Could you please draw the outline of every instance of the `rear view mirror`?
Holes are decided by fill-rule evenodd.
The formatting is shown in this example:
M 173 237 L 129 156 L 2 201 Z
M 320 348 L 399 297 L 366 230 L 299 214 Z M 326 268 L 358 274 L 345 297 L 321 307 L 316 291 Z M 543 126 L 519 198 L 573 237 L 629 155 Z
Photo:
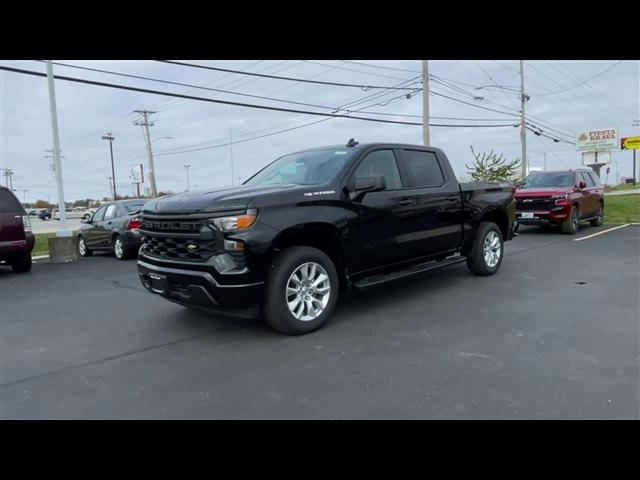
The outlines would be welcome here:
M 375 176 L 363 178 L 359 178 L 355 180 L 355 185 L 354 190 L 357 192 L 371 192 L 385 190 L 386 188 L 386 182 L 384 176 L 380 175 L 375 175 Z

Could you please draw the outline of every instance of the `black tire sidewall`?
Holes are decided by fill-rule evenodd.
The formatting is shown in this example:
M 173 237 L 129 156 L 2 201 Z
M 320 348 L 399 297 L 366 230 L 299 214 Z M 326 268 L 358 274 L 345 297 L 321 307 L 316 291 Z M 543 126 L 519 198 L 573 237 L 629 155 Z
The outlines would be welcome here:
M 78 253 L 83 257 L 87 257 L 91 255 L 91 253 L 87 247 L 86 242 L 82 236 L 79 236 L 78 239 Z M 85 252 L 84 255 L 80 249 L 80 243 L 83 242 L 84 242 L 84 250 Z
M 15 256 L 11 261 L 10 264 L 14 273 L 26 273 L 31 270 L 32 262 L 31 252 L 25 252 Z
M 301 246 L 295 246 L 282 251 L 274 260 L 269 271 L 265 288 L 265 300 L 263 306 L 263 314 L 267 322 L 271 327 L 284 333 L 296 335 L 312 332 L 325 324 L 336 305 L 339 293 L 339 279 L 335 266 L 330 258 L 323 252 L 313 247 Z M 313 320 L 303 321 L 296 319 L 289 310 L 286 301 L 286 287 L 289 279 L 294 270 L 302 264 L 309 262 L 319 263 L 325 270 L 329 277 L 331 289 L 329 301 L 322 314 Z

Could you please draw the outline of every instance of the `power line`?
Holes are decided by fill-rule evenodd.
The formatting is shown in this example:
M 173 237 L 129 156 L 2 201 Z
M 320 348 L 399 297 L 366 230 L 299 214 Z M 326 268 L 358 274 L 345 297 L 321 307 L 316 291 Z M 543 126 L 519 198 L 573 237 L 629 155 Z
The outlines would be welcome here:
M 183 62 L 164 60 L 157 60 L 160 62 L 196 68 L 234 73 L 243 75 L 256 76 L 274 79 L 316 84 L 338 86 L 358 88 L 364 89 L 366 91 L 372 89 L 385 89 L 408 90 L 408 88 L 400 87 L 394 87 L 374 85 L 351 84 L 345 83 L 320 81 L 289 77 L 271 75 L 248 72 L 217 67 L 213 67 Z
M 383 69 L 388 70 L 401 71 L 413 73 L 422 73 L 418 70 L 415 70 L 405 69 L 394 67 L 385 66 L 370 64 L 365 62 L 355 61 L 343 60 L 344 62 L 357 65 L 367 66 L 375 68 Z
M 575 89 L 603 75 L 623 62 L 622 60 L 612 65 L 596 75 L 582 82 L 571 87 L 566 88 L 555 92 L 539 93 L 533 93 L 530 95 L 543 96 L 553 95 Z M 554 66 L 550 64 L 552 67 Z
M 404 78 L 376 73 L 368 72 L 363 70 L 353 69 L 345 67 L 340 66 L 336 66 L 316 61 L 304 60 L 305 63 L 324 66 L 332 66 L 337 69 L 341 70 L 354 72 L 384 78 L 388 78 L 398 80 L 404 80 Z
M 200 101 L 230 105 L 249 108 L 313 115 L 331 117 L 344 117 L 341 115 L 319 112 L 289 109 L 264 105 L 251 104 L 193 96 L 161 91 L 95 81 L 65 76 L 55 75 L 55 79 L 79 83 L 138 92 Z M 421 125 L 421 123 L 379 119 L 367 117 L 362 117 L 348 116 L 352 119 L 382 123 L 414 125 Z M 0 70 L 36 76 L 47 77 L 43 73 L 9 67 L 0 66 Z

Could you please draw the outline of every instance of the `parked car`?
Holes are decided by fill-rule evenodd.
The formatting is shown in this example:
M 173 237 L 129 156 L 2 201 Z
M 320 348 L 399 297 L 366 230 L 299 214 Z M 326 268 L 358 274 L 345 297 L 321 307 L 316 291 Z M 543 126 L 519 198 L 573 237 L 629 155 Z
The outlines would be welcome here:
M 65 215 L 67 219 L 81 219 L 85 217 L 85 211 L 82 209 L 78 209 L 72 208 L 74 209 L 65 209 Z M 52 214 L 52 218 L 56 220 L 60 220 L 60 213 L 58 209 L 54 209 Z
M 34 238 L 31 228 L 30 220 L 23 207 L 15 196 L 8 188 L 0 187 L 0 263 L 9 264 L 15 273 L 19 273 L 28 272 L 31 268 L 31 252 L 34 246 Z
M 503 241 L 511 239 L 516 210 L 511 183 L 459 183 L 442 149 L 411 145 L 374 143 L 360 145 L 352 140 L 345 146 L 324 147 L 282 156 L 239 186 L 201 192 L 187 192 L 149 201 L 140 214 L 143 246 L 139 250 L 138 271 L 142 284 L 151 292 L 186 307 L 253 317 L 260 306 L 266 322 L 285 334 L 309 333 L 325 324 L 335 306 L 340 291 L 366 288 L 466 260 L 469 270 L 478 275 L 492 275 L 499 269 L 504 255 Z
M 516 191 L 515 196 L 517 204 L 517 223 L 525 225 L 560 225 L 563 232 L 569 234 L 575 234 L 581 222 L 588 222 L 593 226 L 599 226 L 603 224 L 604 210 L 604 188 L 597 174 L 590 169 L 577 169 L 573 170 L 538 172 L 529 175 Z
M 52 210 L 48 209 L 42 209 L 38 215 L 38 217 L 42 220 L 50 220 L 52 215 Z
M 140 221 L 137 215 L 146 201 L 139 199 L 135 200 L 129 200 L 113 201 L 102 206 L 98 209 L 87 219 L 83 219 L 78 234 L 78 247 L 80 255 L 84 257 L 91 256 L 94 251 L 112 251 L 118 260 L 124 260 L 135 256 L 141 243 L 139 231 Z
M 39 216 L 39 215 L 42 210 L 43 209 L 37 209 L 33 208 L 35 209 L 29 209 L 27 213 L 28 216 L 33 217 L 31 216 L 35 217 Z

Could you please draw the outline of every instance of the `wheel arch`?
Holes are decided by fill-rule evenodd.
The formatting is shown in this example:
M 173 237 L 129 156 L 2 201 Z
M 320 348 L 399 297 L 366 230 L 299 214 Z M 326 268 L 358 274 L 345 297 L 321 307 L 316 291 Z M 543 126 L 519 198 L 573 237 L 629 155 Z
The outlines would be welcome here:
M 341 290 L 347 289 L 347 267 L 345 253 L 344 240 L 339 230 L 335 225 L 319 222 L 300 224 L 288 228 L 279 233 L 273 241 L 268 254 L 271 260 L 281 251 L 289 247 L 296 246 L 307 246 L 315 248 L 322 251 L 333 261 L 339 276 Z

